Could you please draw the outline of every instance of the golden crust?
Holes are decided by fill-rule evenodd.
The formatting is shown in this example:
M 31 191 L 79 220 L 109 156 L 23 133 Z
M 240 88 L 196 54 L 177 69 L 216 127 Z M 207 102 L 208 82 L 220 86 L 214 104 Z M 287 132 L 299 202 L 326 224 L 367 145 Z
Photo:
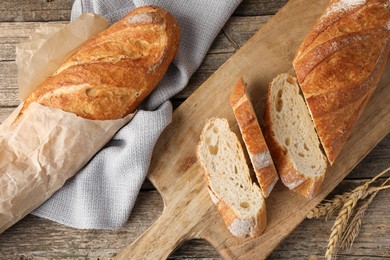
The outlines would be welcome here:
M 23 111 L 32 102 L 37 102 L 46 106 L 59 108 L 85 118 L 102 120 L 122 118 L 128 114 L 134 112 L 136 108 L 157 85 L 162 78 L 177 52 L 179 47 L 180 29 L 176 20 L 169 12 L 159 7 L 151 6 L 145 6 L 131 12 L 121 20 L 115 23 L 109 28 L 81 45 L 63 65 L 59 68 L 55 74 L 44 82 L 26 99 Z
M 313 119 L 319 137 L 330 163 L 334 162 L 346 141 L 351 131 L 375 89 L 387 60 L 390 48 L 389 35 L 390 8 L 387 0 L 367 0 L 365 4 L 337 12 L 330 12 L 339 1 L 333 1 L 328 8 L 309 33 L 300 47 L 293 63 L 300 85 Z
M 245 88 L 245 83 L 241 77 L 233 89 L 230 99 L 230 102 L 232 107 L 238 124 L 253 167 L 258 181 L 260 185 L 263 196 L 268 197 L 278 179 L 279 179 L 268 148 L 256 117 L 256 115 L 250 100 L 248 99 Z
M 320 192 L 325 175 L 321 175 L 316 178 L 307 180 L 299 186 L 292 191 L 294 191 L 304 196 L 309 199 L 311 199 Z

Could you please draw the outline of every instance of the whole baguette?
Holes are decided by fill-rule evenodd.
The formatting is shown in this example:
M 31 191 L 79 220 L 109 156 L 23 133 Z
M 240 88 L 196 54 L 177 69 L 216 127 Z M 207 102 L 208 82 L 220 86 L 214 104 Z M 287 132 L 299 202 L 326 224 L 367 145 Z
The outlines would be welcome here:
M 275 185 L 279 178 L 263 135 L 253 107 L 246 93 L 245 84 L 241 77 L 234 88 L 230 98 L 230 102 L 232 107 L 246 147 L 255 173 L 261 189 L 263 196 L 267 198 Z
M 74 113 L 82 118 L 104 120 L 122 118 L 135 111 L 136 108 L 157 85 L 162 78 L 177 52 L 179 47 L 180 29 L 176 20 L 169 12 L 159 7 L 151 6 L 144 6 L 136 9 L 104 31 L 81 45 L 63 65 L 49 78 L 36 88 L 26 100 L 21 113 L 33 102 L 37 102 L 45 106 L 61 109 L 65 111 Z
M 390 31 L 390 5 L 388 0 L 333 0 L 308 34 L 299 49 L 293 62 L 297 77 L 308 106 L 319 137 L 331 165 L 338 156 L 352 129 L 374 91 L 382 73 L 388 57 L 390 48 L 389 39 Z

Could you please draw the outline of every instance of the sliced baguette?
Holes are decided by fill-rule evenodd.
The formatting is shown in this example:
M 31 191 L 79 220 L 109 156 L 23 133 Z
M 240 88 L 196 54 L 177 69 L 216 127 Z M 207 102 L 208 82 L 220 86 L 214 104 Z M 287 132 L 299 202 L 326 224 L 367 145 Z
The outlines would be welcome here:
M 294 190 L 309 198 L 313 197 L 319 190 L 323 181 L 327 166 L 327 160 L 321 149 L 319 140 L 317 135 L 307 107 L 299 89 L 296 79 L 288 74 L 281 74 L 274 79 L 270 84 L 268 94 L 265 116 L 265 134 L 273 158 L 282 181 L 289 189 Z
M 261 129 L 257 120 L 255 112 L 251 103 L 246 93 L 245 84 L 241 77 L 234 88 L 230 98 L 230 102 L 232 107 L 246 147 L 255 173 L 261 189 L 263 196 L 267 198 L 278 180 L 278 176 L 268 148 L 263 136 Z
M 226 119 L 214 118 L 210 118 L 206 123 L 201 134 L 199 143 L 197 149 L 197 154 L 198 160 L 204 172 L 208 186 L 208 190 L 212 200 L 217 207 L 225 223 L 229 230 L 234 236 L 241 237 L 258 237 L 264 230 L 267 222 L 265 201 L 258 186 L 252 182 L 248 166 L 245 159 L 243 150 L 237 136 L 230 129 Z
M 390 0 L 332 0 L 309 32 L 299 48 L 293 63 L 299 83 L 307 104 L 320 140 L 330 163 L 332 165 L 340 153 L 351 132 L 374 92 L 384 70 L 390 51 Z

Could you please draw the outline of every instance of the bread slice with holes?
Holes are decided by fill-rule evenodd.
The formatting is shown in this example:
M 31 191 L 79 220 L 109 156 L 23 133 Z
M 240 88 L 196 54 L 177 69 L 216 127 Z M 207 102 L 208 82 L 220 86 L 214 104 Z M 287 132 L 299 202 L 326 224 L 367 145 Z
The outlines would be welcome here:
M 209 193 L 213 202 L 217 207 L 225 223 L 229 230 L 234 236 L 241 237 L 257 237 L 264 231 L 267 222 L 265 201 L 259 187 L 251 180 L 248 166 L 244 156 L 244 152 L 237 136 L 230 130 L 229 125 L 226 119 L 216 118 L 211 118 L 206 123 L 201 134 L 199 143 L 197 149 L 197 154 L 198 160 L 204 172 L 205 179 L 206 179 Z
M 278 180 L 278 176 L 268 148 L 263 136 L 260 126 L 257 120 L 253 106 L 246 93 L 246 85 L 241 77 L 234 88 L 230 98 L 230 102 L 232 107 L 246 147 L 257 179 L 259 183 L 263 196 L 267 198 Z
M 280 176 L 281 180 L 289 189 L 294 190 L 309 198 L 313 197 L 319 191 L 324 178 L 327 167 L 327 161 L 321 149 L 319 140 L 317 135 L 307 107 L 303 97 L 301 93 L 296 79 L 288 74 L 280 74 L 272 81 L 269 86 L 265 115 L 265 134 L 270 150 Z

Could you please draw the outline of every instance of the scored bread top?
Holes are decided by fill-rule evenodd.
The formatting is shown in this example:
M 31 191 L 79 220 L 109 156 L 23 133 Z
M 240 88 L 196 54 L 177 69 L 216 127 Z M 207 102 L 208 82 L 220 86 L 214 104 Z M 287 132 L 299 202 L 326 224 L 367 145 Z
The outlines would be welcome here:
M 213 202 L 217 205 L 226 225 L 232 234 L 236 236 L 243 237 L 249 235 L 254 237 L 262 233 L 266 225 L 265 201 L 258 186 L 252 182 L 250 175 L 248 166 L 240 143 L 237 137 L 230 129 L 226 119 L 214 118 L 210 118 L 206 123 L 201 134 L 199 143 L 197 149 L 197 156 L 206 178 L 209 192 Z
M 266 143 L 263 136 L 260 126 L 257 120 L 255 112 L 251 102 L 248 98 L 244 81 L 241 77 L 234 88 L 230 98 L 230 102 L 232 107 L 238 124 L 253 167 L 262 192 L 264 197 L 268 197 L 278 179 L 279 179 Z
M 159 7 L 145 6 L 136 9 L 104 31 L 82 44 L 62 66 L 49 78 L 38 87 L 25 101 L 24 110 L 32 102 L 37 102 L 43 105 L 74 113 L 84 118 L 101 120 L 122 118 L 128 114 L 134 112 L 136 108 L 155 87 L 162 78 L 179 48 L 180 29 L 176 19 L 167 11 Z
M 321 184 L 327 167 L 326 158 L 321 151 L 320 144 L 304 100 L 299 91 L 299 87 L 295 78 L 287 74 L 280 74 L 270 84 L 268 94 L 265 117 L 265 127 L 266 139 L 269 145 L 270 150 L 282 181 L 289 189 L 295 189 L 309 179 L 317 183 Z M 319 185 L 310 185 L 307 187 L 316 187 Z M 319 189 L 313 189 L 315 192 Z
M 316 129 L 329 161 L 332 165 L 340 152 L 355 124 L 375 89 L 387 60 L 390 48 L 390 5 L 388 0 L 361 0 L 357 1 L 333 0 L 308 34 L 299 49 L 293 62 L 297 77 L 313 119 Z

